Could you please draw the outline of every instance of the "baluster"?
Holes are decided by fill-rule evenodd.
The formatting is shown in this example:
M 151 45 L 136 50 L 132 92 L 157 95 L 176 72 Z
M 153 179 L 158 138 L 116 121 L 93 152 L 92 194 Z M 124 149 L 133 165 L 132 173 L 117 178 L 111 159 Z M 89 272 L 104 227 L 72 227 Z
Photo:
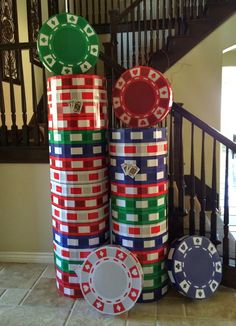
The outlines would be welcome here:
M 150 51 L 149 55 L 152 55 L 154 47 L 153 42 L 154 42 L 153 35 L 153 3 L 154 2 L 150 1 L 150 45 L 149 49 L 150 47 Z
M 163 0 L 162 16 L 162 49 L 166 48 L 165 47 L 166 42 L 165 37 L 166 21 L 166 0 Z
M 169 13 L 168 14 L 168 37 L 171 37 L 172 35 L 172 25 L 173 13 L 172 0 L 169 0 L 169 4 L 168 9 Z
M 169 224 L 169 241 L 172 241 L 175 237 L 176 233 L 174 232 L 176 223 L 174 213 L 174 154 L 173 149 L 174 151 L 173 144 L 173 117 L 171 113 L 170 115 L 170 119 L 169 138 L 169 187 L 169 191 L 168 193 L 169 203 L 168 207 L 169 211 L 168 226 Z
M 48 145 L 48 125 L 47 120 L 48 122 L 47 113 L 48 113 L 47 106 L 47 83 L 46 70 L 47 69 L 43 68 L 43 120 L 44 124 L 43 128 L 44 142 L 45 145 Z
M 3 69 L 0 69 L 0 105 L 1 119 L 2 125 L 0 128 L 0 139 L 1 145 L 6 146 L 8 142 L 8 129 L 6 125 L 6 121 L 5 106 L 5 102 L 4 97 L 2 80 L 3 76 L 2 77 Z M 0 56 L 2 57 L 4 52 L 0 51 Z
M 126 31 L 127 29 L 126 36 L 126 58 L 127 62 L 126 64 L 126 68 L 129 68 L 130 66 L 130 52 L 129 35 L 129 28 L 128 19 L 129 15 L 128 14 L 125 18 L 124 24 L 125 22 L 126 26 Z M 126 9 L 127 7 L 127 0 L 125 0 L 125 2 L 124 3 Z
M 132 33 L 132 65 L 135 66 L 136 62 L 136 48 L 135 31 L 135 10 L 134 8 L 131 12 L 131 17 Z
M 102 11 L 101 4 L 101 0 L 98 0 L 98 23 L 101 24 L 102 23 L 101 12 Z
M 141 4 L 139 4 L 137 8 L 137 14 L 138 30 L 138 64 L 141 65 L 142 63 L 142 49 L 141 32 L 141 26 L 140 22 L 141 16 L 140 18 L 141 14 L 140 13 L 141 9 L 140 11 Z
M 214 138 L 213 142 L 213 146 L 212 165 L 212 183 L 211 202 L 211 241 L 216 245 L 218 244 L 217 237 L 217 201 L 216 197 L 217 193 L 216 188 L 216 141 Z
M 205 232 L 206 208 L 206 192 L 205 173 L 205 133 L 206 132 L 202 131 L 202 140 L 201 159 L 201 192 L 200 203 L 201 207 L 200 216 L 200 234 L 201 236 L 205 236 Z
M 189 220 L 189 233 L 190 235 L 194 235 L 195 233 L 195 179 L 194 160 L 194 125 L 192 122 L 191 131 L 191 168 L 190 173 L 191 177 L 190 178 L 190 201 Z
M 95 0 L 92 0 L 92 24 L 95 25 L 96 24 L 95 11 Z
M 38 120 L 37 103 L 36 86 L 35 75 L 34 66 L 35 65 L 31 64 L 31 68 L 32 84 L 32 98 L 33 116 L 33 127 L 34 143 L 35 145 L 39 145 L 40 141 L 39 132 Z
M 77 14 L 77 1 L 75 0 L 73 0 L 73 2 L 74 14 Z
M 159 49 L 159 0 L 156 3 L 156 53 Z
M 148 57 L 147 40 L 147 4 L 146 0 L 143 0 L 143 9 L 144 25 L 144 64 L 146 65 L 148 61 Z
M 24 144 L 28 144 L 29 142 L 29 128 L 27 122 L 27 108 L 26 103 L 25 86 L 24 75 L 23 71 L 22 56 L 20 48 L 18 51 L 19 70 L 19 74 L 21 82 L 21 97 L 22 115 L 23 124 L 22 128 L 23 138 L 23 142 Z
M 182 129 L 183 119 L 180 115 L 175 113 L 174 118 L 174 139 L 175 143 L 174 144 L 174 168 L 176 181 L 178 189 L 178 210 L 177 215 L 178 213 L 177 220 L 177 237 L 181 237 L 182 236 L 184 231 L 183 226 L 183 218 L 185 214 L 184 203 L 185 184 L 184 181 L 184 172 L 183 149 L 183 137 L 182 133 L 183 131 Z
M 83 0 L 80 0 L 79 3 L 79 7 L 78 5 L 79 11 L 79 15 L 82 16 L 83 16 L 83 4 L 82 6 Z
M 179 0 L 176 0 L 175 3 L 175 33 L 176 37 L 178 35 L 180 35 L 180 27 L 181 23 L 180 10 L 180 4 Z
M 226 265 L 230 264 L 229 263 L 229 240 L 228 236 L 229 232 L 229 203 L 228 184 L 228 176 L 229 164 L 229 160 L 228 155 L 229 157 L 229 150 L 227 146 L 226 151 L 225 171 L 225 183 L 224 202 L 224 229 L 223 248 L 223 263 Z
M 86 5 L 85 7 L 86 11 L 85 16 L 88 21 L 89 21 L 89 14 L 88 1 L 85 1 Z
M 104 6 L 105 14 L 105 24 L 109 23 L 108 22 L 108 9 L 107 0 L 105 0 Z M 94 9 L 94 6 L 93 7 Z
M 18 128 L 16 124 L 16 108 L 15 97 L 13 79 L 12 65 L 11 52 L 13 57 L 15 52 L 14 50 L 10 51 L 9 49 L 8 54 L 8 62 L 9 70 L 10 88 L 10 99 L 11 117 L 12 123 L 11 128 L 12 142 L 15 146 L 17 144 L 18 140 Z

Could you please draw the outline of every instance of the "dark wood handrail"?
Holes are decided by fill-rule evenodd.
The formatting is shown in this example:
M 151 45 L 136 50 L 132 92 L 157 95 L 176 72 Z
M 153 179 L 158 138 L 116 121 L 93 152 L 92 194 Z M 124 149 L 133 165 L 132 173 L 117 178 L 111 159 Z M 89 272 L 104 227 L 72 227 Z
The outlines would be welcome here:
M 121 13 L 120 13 L 118 17 L 120 21 L 124 18 L 136 8 L 134 7 L 136 7 L 142 2 L 144 1 L 142 0 L 135 0 L 134 2 Z
M 232 150 L 232 152 L 236 153 L 236 144 L 232 141 L 226 137 L 217 130 L 206 123 L 191 113 L 186 110 L 181 106 L 174 102 L 172 106 L 172 110 L 179 114 L 186 119 L 195 125 L 206 133 L 214 138 L 214 139 L 222 144 L 231 150 Z

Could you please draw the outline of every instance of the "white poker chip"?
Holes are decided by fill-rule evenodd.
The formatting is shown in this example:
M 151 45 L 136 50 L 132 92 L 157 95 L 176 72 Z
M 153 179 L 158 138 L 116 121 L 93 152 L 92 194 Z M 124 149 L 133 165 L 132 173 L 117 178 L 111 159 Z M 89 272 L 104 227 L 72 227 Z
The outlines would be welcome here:
M 112 315 L 117 315 L 129 310 L 134 306 L 140 295 L 142 290 L 143 278 L 142 267 L 132 253 L 125 249 L 119 246 L 113 246 L 109 245 L 100 248 L 92 252 L 83 263 L 82 268 L 79 274 L 81 285 L 81 290 L 86 301 L 95 309 L 101 313 Z

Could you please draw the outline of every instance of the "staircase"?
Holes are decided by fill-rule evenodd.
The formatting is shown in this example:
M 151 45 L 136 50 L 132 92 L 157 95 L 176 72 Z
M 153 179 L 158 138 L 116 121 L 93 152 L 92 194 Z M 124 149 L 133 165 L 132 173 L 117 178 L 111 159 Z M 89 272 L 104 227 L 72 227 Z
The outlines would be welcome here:
M 84 16 L 92 23 L 103 42 L 100 60 L 93 72 L 105 75 L 108 81 L 108 94 L 111 108 L 111 98 L 112 86 L 116 80 L 125 69 L 138 64 L 144 65 L 148 64 L 161 71 L 165 71 L 236 11 L 236 1 L 228 0 L 211 1 L 201 0 L 119 0 L 115 1 L 109 0 L 87 1 L 64 1 L 64 7 L 56 1 L 50 1 L 49 14 L 57 13 L 59 6 L 61 11 L 67 10 Z M 169 129 L 169 222 L 170 238 L 180 237 L 184 232 L 209 236 L 218 247 L 223 258 L 224 268 L 224 284 L 236 288 L 236 276 L 235 238 L 232 234 L 229 222 L 230 213 L 229 201 L 230 197 L 229 186 L 229 156 L 236 152 L 236 144 L 186 110 L 181 105 L 174 103 L 172 112 L 160 125 Z M 39 163 L 48 162 L 47 120 L 46 71 L 31 55 L 29 64 L 31 84 L 31 103 L 29 104 L 26 89 L 28 82 L 25 77 L 22 57 L 25 52 L 32 54 L 36 47 L 35 40 L 31 38 L 31 42 L 12 44 L 0 44 L 0 54 L 9 56 L 13 55 L 17 58 L 19 79 L 18 87 L 21 95 L 19 104 L 16 92 L 16 82 L 11 71 L 6 81 L 1 70 L 0 75 L 0 113 L 1 117 L 0 136 L 0 163 Z M 225 150 L 225 164 L 223 212 L 219 212 L 219 196 L 217 184 L 218 178 L 218 162 L 219 146 L 223 146 Z M 119 127 L 120 123 L 110 109 L 109 123 L 111 127 Z M 206 167 L 209 162 L 209 156 L 212 165 L 210 183 L 206 176 Z M 37 93 L 37 84 L 42 85 L 42 93 Z M 182 127 L 188 123 L 189 133 Z M 5 90 L 7 82 L 9 93 L 9 98 Z M 190 139 L 190 146 L 186 144 L 185 139 Z M 31 105 L 31 115 L 27 110 Z M 196 152 L 196 144 L 198 144 L 198 156 Z M 200 152 L 201 159 L 197 161 Z M 186 174 L 186 164 L 189 168 Z M 188 190 L 188 196 L 184 193 Z

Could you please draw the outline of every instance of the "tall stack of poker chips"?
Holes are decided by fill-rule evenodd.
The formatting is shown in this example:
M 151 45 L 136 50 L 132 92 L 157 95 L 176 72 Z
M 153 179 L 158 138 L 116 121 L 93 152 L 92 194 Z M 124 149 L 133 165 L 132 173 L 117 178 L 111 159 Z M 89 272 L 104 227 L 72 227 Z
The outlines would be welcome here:
M 107 104 L 106 81 L 103 77 L 92 75 L 66 75 L 62 76 L 55 76 L 48 79 L 48 107 L 50 167 L 53 238 L 56 273 L 56 281 L 59 292 L 67 296 L 77 298 L 82 297 L 78 277 L 74 271 L 75 267 L 83 263 L 92 250 L 106 243 L 109 237 L 109 210 L 107 152 L 106 127 L 107 121 Z
M 167 194 L 168 188 L 166 159 L 167 153 L 167 141 L 166 128 L 143 128 L 141 129 L 136 128 L 132 129 L 112 129 L 110 135 L 110 142 L 109 146 L 110 154 L 111 203 L 112 209 L 112 220 L 113 242 L 123 246 L 135 253 L 142 266 L 144 274 L 144 281 L 143 290 L 138 302 L 146 302 L 155 301 L 161 298 L 167 292 L 167 282 L 168 276 L 165 267 L 165 262 L 167 251 L 168 230 L 167 229 Z

